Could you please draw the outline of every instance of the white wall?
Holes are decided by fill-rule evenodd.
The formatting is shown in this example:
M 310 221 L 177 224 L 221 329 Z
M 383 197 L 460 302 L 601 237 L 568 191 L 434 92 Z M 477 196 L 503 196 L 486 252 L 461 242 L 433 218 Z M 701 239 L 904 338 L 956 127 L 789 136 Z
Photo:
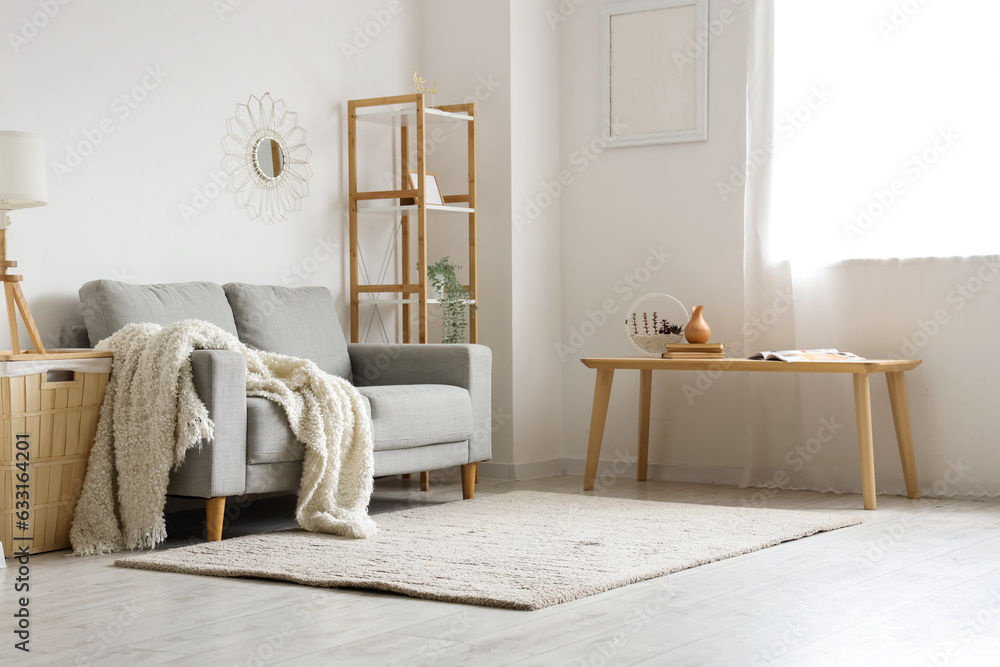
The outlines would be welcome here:
M 532 466 L 531 463 L 563 459 L 563 429 L 558 410 L 562 403 L 562 364 L 553 352 L 561 334 L 561 206 L 558 179 L 560 155 L 560 61 L 559 34 L 547 23 L 544 10 L 556 11 L 557 0 L 511 0 L 511 193 L 513 210 L 512 247 L 512 304 L 514 415 L 514 460 L 519 464 L 514 476 L 561 473 L 561 466 Z
M 527 200 L 535 198 L 544 183 L 559 170 L 559 37 L 546 23 L 543 9 L 558 4 L 552 0 L 512 0 L 505 2 L 473 3 L 456 0 L 431 0 L 424 3 L 421 75 L 439 84 L 441 102 L 460 101 L 473 94 L 477 103 L 477 181 L 479 220 L 480 341 L 493 348 L 493 398 L 494 412 L 493 465 L 483 467 L 485 475 L 515 477 L 525 463 L 527 474 L 562 471 L 562 367 L 552 352 L 560 336 L 560 205 L 556 199 L 526 226 L 516 224 Z M 465 229 L 436 227 L 428 247 L 432 257 L 461 257 L 467 236 Z M 461 144 L 451 142 L 437 147 L 428 162 L 447 178 L 449 161 L 462 165 Z M 542 469 L 531 468 L 532 462 L 543 462 Z
M 7 94 L 0 97 L 0 128 L 33 131 L 45 136 L 49 164 L 66 163 L 68 150 L 87 151 L 87 141 L 96 145 L 69 174 L 49 170 L 49 206 L 16 214 L 10 251 L 26 281 L 22 283 L 45 341 L 54 345 L 66 321 L 76 320 L 77 288 L 89 279 L 112 278 L 140 283 L 197 280 L 326 285 L 334 294 L 345 331 L 348 326 L 347 253 L 343 107 L 347 99 L 410 90 L 412 67 L 419 54 L 420 12 L 413 0 L 401 0 L 393 14 L 388 0 L 297 0 L 279 3 L 243 2 L 220 13 L 227 1 L 176 0 L 166 3 L 108 0 L 60 4 L 57 15 L 34 19 L 45 25 L 34 33 L 23 24 L 41 11 L 34 0 L 9 0 L 0 5 L 0 23 L 7 38 L 0 47 L 0 79 Z M 310 193 L 290 223 L 269 225 L 249 219 L 228 190 L 219 191 L 212 176 L 220 171 L 223 135 L 236 104 L 268 91 L 297 113 L 312 151 Z M 15 52 L 9 33 L 31 35 Z M 109 135 L 94 134 L 104 118 L 115 128 Z M 185 220 L 181 206 L 204 209 Z M 121 96 L 145 97 L 128 109 Z M 366 43 L 355 30 L 373 33 Z M 356 39 L 362 48 L 344 54 Z M 161 72 L 159 81 L 147 75 L 150 70 Z
M 714 184 L 745 161 L 745 90 L 747 17 L 733 2 L 711 2 L 711 19 L 725 9 L 735 13 L 735 20 L 711 43 L 709 63 L 709 141 L 655 146 L 602 149 L 600 12 L 603 2 L 581 3 L 554 23 L 561 39 L 561 165 L 574 179 L 561 199 L 562 235 L 562 342 L 571 347 L 580 341 L 572 335 L 609 301 L 616 312 L 563 361 L 565 452 L 571 460 L 570 471 L 580 470 L 586 448 L 595 373 L 579 364 L 579 357 L 635 354 L 620 325 L 634 300 L 647 293 L 664 292 L 679 298 L 688 308 L 702 303 L 716 341 L 739 342 L 743 311 L 743 196 L 720 200 Z M 693 374 L 654 374 L 650 456 L 653 473 L 685 479 L 736 482 L 743 455 L 743 382 L 737 375 L 719 380 L 709 396 L 689 407 L 680 388 L 696 379 Z M 636 452 L 638 373 L 618 372 L 613 389 L 602 458 L 612 461 L 618 454 L 633 461 Z M 647 276 L 645 266 L 656 266 L 660 250 L 671 255 L 636 291 L 628 283 Z
M 477 202 L 479 298 L 483 307 L 478 311 L 479 342 L 489 346 L 493 353 L 493 460 L 510 463 L 514 457 L 511 309 L 512 305 L 511 276 L 511 23 L 509 2 L 471 2 L 460 0 L 422 0 L 423 42 L 419 67 L 428 83 L 438 82 L 437 104 L 475 101 L 477 105 Z M 467 252 L 468 231 L 459 225 L 435 218 L 428 243 L 429 257 L 434 260 L 447 253 L 455 262 Z M 450 163 L 465 165 L 464 157 L 455 153 L 463 149 L 462 144 L 450 141 L 436 148 L 437 154 L 428 158 L 431 171 L 439 170 L 446 179 Z

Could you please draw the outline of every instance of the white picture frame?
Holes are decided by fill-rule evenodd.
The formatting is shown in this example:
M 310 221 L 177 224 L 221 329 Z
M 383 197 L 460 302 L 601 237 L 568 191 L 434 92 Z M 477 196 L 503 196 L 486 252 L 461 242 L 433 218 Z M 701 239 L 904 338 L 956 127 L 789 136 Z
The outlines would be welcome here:
M 425 172 L 425 186 L 426 204 L 431 205 L 444 205 L 443 197 L 438 184 L 436 174 L 429 172 Z M 417 171 L 409 171 L 411 186 L 414 190 L 419 187 L 418 183 L 419 179 Z
M 633 0 L 603 7 L 601 17 L 604 51 L 602 99 L 604 127 L 603 137 L 608 146 L 615 147 L 702 141 L 708 139 L 708 60 L 709 38 L 708 0 Z

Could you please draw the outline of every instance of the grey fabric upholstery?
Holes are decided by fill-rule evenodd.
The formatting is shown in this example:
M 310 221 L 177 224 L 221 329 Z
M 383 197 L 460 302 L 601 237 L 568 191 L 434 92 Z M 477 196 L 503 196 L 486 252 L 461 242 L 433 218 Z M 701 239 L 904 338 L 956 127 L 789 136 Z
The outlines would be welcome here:
M 468 440 L 472 433 L 471 401 L 468 390 L 460 387 L 440 384 L 415 384 L 359 387 L 359 392 L 368 399 L 372 420 L 376 451 L 403 449 L 447 442 Z
M 471 402 L 473 429 L 468 462 L 487 461 L 491 455 L 492 420 L 491 407 L 491 370 L 492 354 L 490 348 L 480 345 L 446 345 L 424 344 L 402 345 L 348 344 L 356 385 L 363 386 L 419 384 L 442 384 L 462 387 L 468 390 Z
M 435 470 L 469 463 L 469 444 L 467 440 L 462 442 L 444 443 L 419 447 L 375 452 L 374 457 L 375 469 L 374 473 L 376 477 L 381 476 L 406 473 L 416 471 Z
M 218 284 L 207 282 L 196 282 L 167 284 L 137 285 L 109 280 L 98 280 L 85 283 L 79 291 L 83 314 L 90 342 L 92 346 L 128 324 L 148 322 L 164 325 L 188 319 L 197 319 L 210 322 L 233 334 L 237 334 L 237 328 L 225 294 Z
M 347 351 L 347 346 L 329 290 L 323 287 L 305 287 L 295 288 L 229 283 L 223 286 L 231 308 L 240 340 L 255 349 L 311 360 L 323 371 L 352 381 L 351 363 Z
M 422 470 L 436 470 L 464 464 L 468 462 L 469 442 L 464 441 L 423 446 L 414 448 L 374 452 L 374 473 L 376 477 L 412 472 Z M 302 461 L 250 465 L 246 466 L 246 493 L 289 492 L 298 492 L 302 469 Z
M 303 465 L 301 460 L 299 461 L 274 463 L 245 466 L 246 488 L 246 494 L 292 491 L 296 493 L 299 489 Z
M 361 387 L 359 391 L 365 399 L 367 409 L 373 423 L 374 449 L 380 451 L 409 448 L 441 443 L 468 440 L 472 432 L 471 401 L 467 390 L 447 385 L 400 385 L 395 386 Z M 263 398 L 247 397 L 247 463 L 252 465 L 303 460 L 305 446 L 295 438 L 285 418 L 281 407 Z
M 265 398 L 257 397 L 247 397 L 246 403 L 247 423 L 247 454 L 246 463 L 250 465 L 302 461 L 304 456 L 304 446 L 293 434 L 281 406 Z
M 168 493 L 172 495 L 192 496 L 205 498 L 243 494 L 245 490 L 245 473 L 247 450 L 246 368 L 244 358 L 239 352 L 224 350 L 195 350 L 191 357 L 194 385 L 215 425 L 213 442 L 202 442 L 199 448 L 189 450 L 181 467 L 171 475 Z
M 490 459 L 491 443 L 491 351 L 480 345 L 346 345 L 331 296 L 325 288 L 288 288 L 230 283 L 223 288 L 213 283 L 134 285 L 105 280 L 89 282 L 79 290 L 89 337 L 92 345 L 132 322 L 170 323 L 186 319 L 205 319 L 236 335 L 250 347 L 313 360 L 322 370 L 357 382 L 373 422 L 375 476 L 431 470 Z M 246 398 L 245 360 L 235 351 L 196 350 L 191 357 L 195 386 L 215 424 L 215 439 L 189 451 L 182 467 L 171 475 L 169 494 L 210 498 L 269 492 L 298 491 L 305 447 L 291 433 L 281 407 L 262 398 Z

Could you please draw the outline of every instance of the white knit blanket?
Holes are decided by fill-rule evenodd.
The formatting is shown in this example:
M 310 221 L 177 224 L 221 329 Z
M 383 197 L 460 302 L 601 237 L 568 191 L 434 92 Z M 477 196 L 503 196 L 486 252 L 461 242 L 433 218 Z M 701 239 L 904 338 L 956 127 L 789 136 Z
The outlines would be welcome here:
M 231 334 L 208 322 L 188 320 L 163 327 L 153 324 L 130 324 L 97 345 L 96 349 L 113 352 L 113 367 L 103 404 L 81 496 L 75 512 L 70 538 L 77 556 L 131 549 L 151 549 L 166 538 L 164 515 L 169 474 L 183 463 L 188 449 L 213 438 L 213 424 L 194 387 L 190 356 L 195 349 L 235 350 L 246 359 L 247 395 L 267 398 L 283 407 L 294 435 L 305 445 L 305 456 L 295 520 L 306 530 L 359 538 L 371 536 L 377 528 L 367 512 L 373 485 L 373 448 L 371 424 L 360 395 L 347 380 L 322 372 L 313 362 L 250 349 Z

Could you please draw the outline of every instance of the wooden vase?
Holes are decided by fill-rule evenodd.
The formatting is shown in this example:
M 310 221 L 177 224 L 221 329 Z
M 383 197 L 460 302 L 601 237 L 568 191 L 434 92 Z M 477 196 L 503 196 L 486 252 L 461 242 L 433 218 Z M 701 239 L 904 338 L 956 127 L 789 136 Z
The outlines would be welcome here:
M 691 319 L 684 328 L 684 335 L 688 343 L 692 343 L 701 344 L 709 342 L 711 331 L 710 327 L 703 317 L 702 313 L 703 309 L 702 305 L 693 307 Z

